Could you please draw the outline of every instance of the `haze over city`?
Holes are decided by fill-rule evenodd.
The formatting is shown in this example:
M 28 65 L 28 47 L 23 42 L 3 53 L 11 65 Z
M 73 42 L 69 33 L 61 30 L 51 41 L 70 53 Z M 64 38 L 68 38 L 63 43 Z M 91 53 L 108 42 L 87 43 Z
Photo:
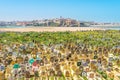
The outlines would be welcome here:
M 76 19 L 82 21 L 87 21 L 104 22 L 120 22 L 120 14 L 119 8 L 120 10 L 120 4 L 119 6 L 120 1 L 118 0 L 11 0 L 1 0 L 0 5 L 0 21 L 6 21 L 23 20 L 34 20 L 54 18 L 59 18 L 59 16 L 61 16 L 65 18 L 71 18 Z

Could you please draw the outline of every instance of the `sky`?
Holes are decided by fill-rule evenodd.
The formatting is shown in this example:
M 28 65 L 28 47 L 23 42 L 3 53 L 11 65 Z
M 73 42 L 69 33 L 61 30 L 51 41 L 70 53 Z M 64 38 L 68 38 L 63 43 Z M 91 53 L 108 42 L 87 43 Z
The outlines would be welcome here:
M 65 18 L 71 18 L 76 19 L 82 21 L 87 21 L 104 22 L 120 22 L 120 0 L 0 0 L 0 21 L 5 21 L 22 20 L 33 20 L 42 19 L 51 18 L 49 19 L 55 18 L 59 18 L 61 16 Z

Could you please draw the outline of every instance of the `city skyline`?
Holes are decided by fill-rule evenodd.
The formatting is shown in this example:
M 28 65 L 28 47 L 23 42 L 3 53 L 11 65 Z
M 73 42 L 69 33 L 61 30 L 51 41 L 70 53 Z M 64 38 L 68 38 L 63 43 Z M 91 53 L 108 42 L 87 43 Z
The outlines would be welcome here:
M 35 20 L 55 18 L 59 18 L 61 15 L 64 18 L 71 18 L 76 19 L 82 21 L 87 21 L 104 22 L 120 22 L 120 14 L 119 8 L 120 10 L 120 4 L 119 6 L 120 1 L 118 0 L 99 0 L 58 0 L 60 1 L 54 0 L 13 0 L 11 1 L 7 0 L 3 0 L 5 1 L 1 1 L 0 6 L 0 22 L 1 20 L 6 21 L 12 21 L 21 20 L 19 21 L 28 20 Z

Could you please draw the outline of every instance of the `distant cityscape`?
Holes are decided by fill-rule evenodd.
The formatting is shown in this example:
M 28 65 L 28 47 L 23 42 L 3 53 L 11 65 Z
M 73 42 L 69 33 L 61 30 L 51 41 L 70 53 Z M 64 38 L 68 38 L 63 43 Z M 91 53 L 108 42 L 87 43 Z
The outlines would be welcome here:
M 38 20 L 26 21 L 0 21 L 0 26 L 44 26 L 48 27 L 46 26 L 57 27 L 83 27 L 98 26 L 120 26 L 120 23 L 100 23 L 92 21 L 91 22 L 89 21 L 80 21 L 73 19 L 69 18 L 65 18 L 59 17 L 61 18 L 47 19 Z

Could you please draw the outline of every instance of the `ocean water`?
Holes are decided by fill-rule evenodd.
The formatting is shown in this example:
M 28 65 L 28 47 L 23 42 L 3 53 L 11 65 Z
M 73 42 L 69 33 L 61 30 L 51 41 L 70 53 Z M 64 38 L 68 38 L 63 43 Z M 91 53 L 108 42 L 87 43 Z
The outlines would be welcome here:
M 110 26 L 106 27 L 101 26 L 99 27 L 94 27 L 97 28 L 102 28 L 106 30 L 120 30 L 120 26 L 108 27 Z M 25 28 L 27 26 L 0 26 L 0 28 Z
M 101 28 L 107 30 L 120 30 L 120 26 L 93 26 L 94 28 Z M 92 26 L 91 26 L 91 27 L 92 27 Z
M 25 26 L 0 26 L 0 28 L 25 28 Z
M 112 27 L 102 27 L 103 29 L 110 30 L 120 30 L 120 26 L 116 26 Z

